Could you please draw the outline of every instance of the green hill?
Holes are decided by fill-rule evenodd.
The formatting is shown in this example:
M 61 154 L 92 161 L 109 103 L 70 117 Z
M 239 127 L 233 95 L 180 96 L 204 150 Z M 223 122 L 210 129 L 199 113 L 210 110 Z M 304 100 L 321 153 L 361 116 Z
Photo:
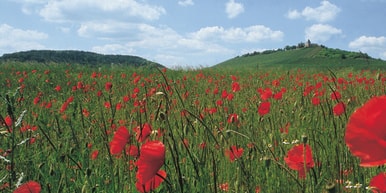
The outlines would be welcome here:
M 0 58 L 0 62 L 12 61 L 21 62 L 36 62 L 45 64 L 54 63 L 77 64 L 88 66 L 104 66 L 108 65 L 123 66 L 131 66 L 135 67 L 146 66 L 155 66 L 159 67 L 164 68 L 164 66 L 154 62 L 149 61 L 143 58 L 137 56 L 123 55 L 106 55 L 83 51 L 66 50 L 62 51 L 46 50 L 33 50 L 27 51 L 13 53 L 9 54 L 5 54 Z
M 269 68 L 290 69 L 297 68 L 306 68 L 323 69 L 328 68 L 332 69 L 337 68 L 370 69 L 386 69 L 386 61 L 369 57 L 367 54 L 358 52 L 351 52 L 338 49 L 327 48 L 327 47 L 317 45 L 313 45 L 310 47 L 292 48 L 273 50 L 266 50 L 268 51 L 250 53 L 236 57 L 213 66 L 213 68 L 250 68 L 254 69 Z

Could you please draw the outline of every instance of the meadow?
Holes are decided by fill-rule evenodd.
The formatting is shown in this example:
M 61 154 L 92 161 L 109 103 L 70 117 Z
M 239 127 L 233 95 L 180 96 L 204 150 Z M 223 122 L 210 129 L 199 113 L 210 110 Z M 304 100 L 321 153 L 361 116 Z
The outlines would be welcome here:
M 273 69 L 239 70 L 204 69 L 200 70 L 180 70 L 136 68 L 89 68 L 76 65 L 9 64 L 0 65 L 0 192 L 9 192 L 27 190 L 34 192 L 235 192 L 303 192 L 376 192 L 373 179 L 386 171 L 385 164 L 366 164 L 363 157 L 353 155 L 346 143 L 346 129 L 352 113 L 371 99 L 385 94 L 386 72 L 379 70 L 352 70 L 348 69 L 315 71 L 307 69 L 277 70 Z M 369 149 L 377 150 L 376 145 L 366 147 L 366 134 L 360 144 Z M 376 154 L 384 157 L 384 147 Z

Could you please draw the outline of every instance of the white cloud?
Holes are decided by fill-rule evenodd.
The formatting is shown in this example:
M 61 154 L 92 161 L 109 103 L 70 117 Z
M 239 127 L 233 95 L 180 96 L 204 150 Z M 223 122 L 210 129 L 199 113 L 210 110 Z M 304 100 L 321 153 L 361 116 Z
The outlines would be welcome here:
M 365 52 L 375 57 L 380 57 L 378 58 L 386 59 L 386 37 L 384 36 L 375 37 L 373 36 L 360 36 L 360 37 L 354 40 L 349 43 L 349 48 L 354 49 L 357 51 L 359 50 L 360 51 Z
M 258 42 L 264 40 L 281 41 L 284 35 L 284 33 L 280 31 L 274 31 L 267 27 L 260 25 L 256 25 L 245 28 L 233 28 L 225 29 L 219 26 L 215 26 L 202 28 L 199 31 L 189 34 L 195 39 L 213 41 L 217 41 L 221 40 L 222 41 L 239 43 L 246 42 Z
M 178 4 L 182 6 L 190 6 L 194 5 L 194 4 L 193 0 L 186 0 L 182 1 L 178 1 Z
M 296 19 L 301 17 L 302 15 L 299 11 L 295 10 L 290 10 L 289 12 L 288 10 L 287 17 L 290 19 Z
M 166 11 L 163 7 L 147 4 L 142 2 L 138 2 L 134 0 L 111 0 L 107 1 L 103 0 L 69 0 L 63 1 L 57 0 L 53 0 L 47 2 L 44 7 L 40 9 L 39 13 L 45 20 L 53 22 L 64 22 L 74 20 L 80 20 L 84 19 L 91 20 L 101 18 L 101 17 L 106 18 L 116 16 L 116 15 L 125 16 L 137 17 L 148 20 L 157 20 L 162 15 L 166 13 Z
M 97 46 L 92 47 L 91 51 L 98 53 L 104 54 L 108 54 L 115 53 L 113 54 L 131 55 L 135 55 L 135 49 L 131 47 L 125 45 L 119 44 L 105 44 L 107 45 Z
M 334 20 L 337 15 L 341 10 L 340 8 L 333 4 L 328 1 L 322 1 L 320 6 L 315 8 L 308 7 L 308 6 L 304 8 L 301 12 L 297 10 L 291 10 L 287 13 L 287 17 L 290 19 L 297 19 L 303 16 L 306 20 L 313 20 L 319 22 L 326 22 Z
M 384 60 L 386 60 L 386 48 L 385 51 L 381 52 L 380 54 L 380 58 Z
M 240 14 L 244 12 L 244 8 L 243 4 L 239 3 L 237 3 L 233 0 L 229 0 L 226 4 L 226 10 L 225 10 L 228 16 L 228 18 L 234 18 L 238 16 Z
M 386 46 L 386 37 L 382 36 L 378 37 L 370 36 L 362 36 L 349 43 L 349 47 L 352 48 L 357 49 L 355 48 L 372 47 L 379 47 Z
M 313 42 L 324 42 L 328 40 L 332 37 L 337 35 L 342 34 L 342 30 L 329 25 L 323 24 L 315 24 L 310 27 L 306 28 L 305 33 L 305 39 L 309 39 Z
M 32 30 L 28 30 L 18 29 L 6 24 L 2 24 L 1 26 L 0 24 L 0 53 L 3 53 L 5 51 L 9 52 L 10 51 L 17 51 L 35 49 L 43 49 L 45 46 L 38 42 L 40 41 L 48 38 L 48 35 L 44 33 Z
M 126 37 L 130 37 L 131 34 L 133 34 L 132 30 L 137 30 L 140 24 L 132 23 L 122 22 L 111 20 L 103 20 L 101 21 L 91 21 L 82 23 L 77 31 L 78 35 L 82 37 L 93 37 L 103 39 L 107 38 L 105 39 L 113 38 L 119 40 Z

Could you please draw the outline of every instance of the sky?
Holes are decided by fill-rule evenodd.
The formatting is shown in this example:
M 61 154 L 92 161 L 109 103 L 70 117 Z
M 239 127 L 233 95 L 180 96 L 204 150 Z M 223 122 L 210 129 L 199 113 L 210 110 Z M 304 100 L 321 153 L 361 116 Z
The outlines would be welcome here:
M 139 56 L 170 68 L 179 68 L 183 67 L 196 68 L 211 66 L 240 55 L 253 52 L 283 48 L 288 45 L 292 46 L 308 40 L 312 42 L 333 48 L 366 53 L 375 58 L 386 59 L 386 0 L 338 0 L 334 1 L 302 0 L 107 0 L 0 0 L 0 55 L 21 51 L 46 49 L 53 50 L 79 50 L 88 51 L 104 54 L 118 54 Z

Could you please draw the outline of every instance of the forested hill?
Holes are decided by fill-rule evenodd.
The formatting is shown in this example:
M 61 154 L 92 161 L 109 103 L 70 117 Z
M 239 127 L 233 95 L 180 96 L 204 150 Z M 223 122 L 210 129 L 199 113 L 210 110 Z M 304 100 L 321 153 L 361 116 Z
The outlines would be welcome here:
M 29 51 L 25 51 L 8 54 L 4 54 L 1 58 L 0 56 L 0 61 L 10 61 L 27 62 L 52 63 L 80 64 L 82 65 L 97 66 L 110 65 L 112 64 L 120 66 L 131 66 L 135 67 L 146 66 L 150 66 L 165 67 L 157 63 L 149 61 L 143 58 L 137 56 L 123 55 L 106 55 L 83 51 L 66 50 L 62 51 L 46 50 L 33 50 Z

